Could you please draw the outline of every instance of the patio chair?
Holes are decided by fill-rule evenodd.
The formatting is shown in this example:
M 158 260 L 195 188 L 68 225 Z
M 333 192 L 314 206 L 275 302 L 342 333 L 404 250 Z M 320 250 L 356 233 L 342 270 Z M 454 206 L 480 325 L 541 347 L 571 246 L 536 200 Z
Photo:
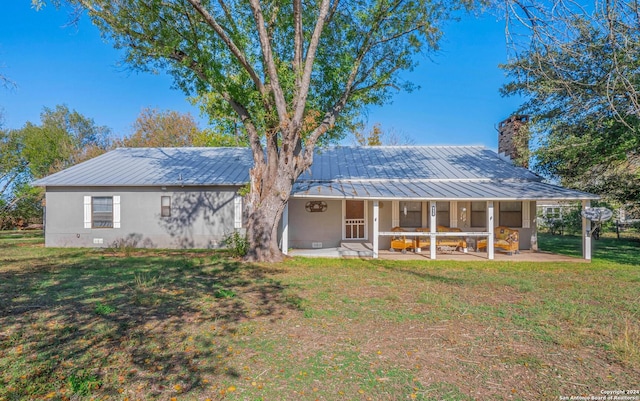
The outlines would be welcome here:
M 455 237 L 441 237 L 438 239 L 437 246 L 442 248 L 443 246 L 462 250 L 462 251 L 466 252 L 467 247 L 467 243 L 465 239 L 461 237 Z M 462 232 L 461 228 L 453 227 L 437 226 L 435 231 L 442 232 Z
M 407 231 L 402 228 L 398 227 L 394 227 L 391 231 L 399 233 L 391 238 L 391 242 L 390 251 L 395 252 L 393 251 L 399 250 L 403 253 L 407 253 L 407 249 L 415 249 L 415 245 L 413 240 L 404 235 L 400 234 Z
M 467 247 L 467 243 L 465 239 L 461 237 L 439 237 L 436 241 L 436 246 L 440 248 L 441 247 L 448 247 L 453 248 L 456 250 L 460 249 L 464 251 Z M 430 247 L 430 238 L 429 234 L 424 236 L 420 236 L 416 238 L 416 248 L 426 248 Z M 436 229 L 437 232 L 461 232 L 462 230 L 458 228 L 451 228 L 443 226 L 437 226 Z M 418 232 L 424 232 L 427 234 L 430 232 L 430 228 L 416 228 L 415 231 Z
M 420 236 L 416 237 L 415 242 L 416 240 L 416 248 L 429 248 L 430 246 L 430 237 L 431 236 L 428 235 L 424 236 Z M 428 228 L 416 228 L 415 231 L 418 232 L 424 232 L 428 234 L 431 230 Z
M 505 251 L 508 255 L 512 255 L 514 253 L 519 254 L 519 231 L 502 226 L 499 226 L 495 228 L 494 241 L 494 249 L 498 250 L 499 249 Z M 482 239 L 478 241 L 477 246 L 478 250 L 485 249 L 487 248 L 487 239 Z

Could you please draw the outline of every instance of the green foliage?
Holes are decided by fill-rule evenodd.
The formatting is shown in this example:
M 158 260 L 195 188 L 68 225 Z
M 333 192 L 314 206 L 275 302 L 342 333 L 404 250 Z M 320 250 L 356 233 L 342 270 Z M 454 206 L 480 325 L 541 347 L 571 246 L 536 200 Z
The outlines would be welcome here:
M 244 197 L 248 195 L 250 191 L 251 185 L 250 187 L 250 183 L 247 184 L 239 188 L 237 192 L 240 196 Z
M 232 298 L 236 296 L 236 293 L 232 290 L 224 288 L 219 288 L 214 291 L 214 297 L 219 298 Z
M 116 308 L 112 306 L 104 304 L 100 302 L 97 302 L 95 307 L 94 310 L 95 314 L 103 316 L 111 314 L 115 312 Z
M 138 2 L 128 1 L 116 3 L 97 0 L 88 1 L 70 0 L 71 4 L 91 9 L 90 17 L 105 35 L 126 52 L 126 61 L 135 68 L 146 71 L 164 69 L 173 75 L 177 86 L 197 99 L 215 122 L 236 115 L 235 103 L 249 111 L 252 122 L 262 132 L 269 132 L 278 119 L 270 94 L 261 92 L 252 73 L 267 74 L 268 65 L 255 24 L 254 14 L 247 3 L 233 0 L 222 2 L 202 1 L 202 7 L 224 30 L 225 37 L 208 22 L 202 12 L 188 4 L 181 7 L 155 5 L 142 7 Z M 326 21 L 318 47 L 306 110 L 309 118 L 309 131 L 315 128 L 342 97 L 346 88 L 351 89 L 349 107 L 344 107 L 344 116 L 350 118 L 357 115 L 349 110 L 360 110 L 364 105 L 385 103 L 394 88 L 412 89 L 411 85 L 398 76 L 398 72 L 415 67 L 414 55 L 426 50 L 436 48 L 441 35 L 439 22 L 448 17 L 451 10 L 471 3 L 430 2 L 412 1 L 400 3 L 379 0 L 374 2 L 336 2 Z M 288 102 L 293 102 L 299 88 L 299 71 L 295 70 L 292 63 L 294 44 L 294 13 L 292 1 L 261 4 L 266 26 L 272 39 L 270 45 L 279 83 Z M 303 4 L 302 27 L 306 30 L 304 39 L 308 42 L 318 16 L 320 2 Z M 354 66 L 358 71 L 353 89 L 348 79 Z M 338 136 L 341 129 L 333 129 L 327 136 Z M 230 50 L 229 41 L 239 50 L 235 53 Z M 270 79 L 259 75 L 265 84 Z M 242 55 L 246 65 L 240 60 L 238 54 Z
M 70 389 L 73 394 L 81 396 L 88 396 L 94 391 L 99 389 L 102 385 L 102 382 L 97 375 L 90 374 L 83 372 L 76 372 L 71 375 L 67 380 Z
M 37 125 L 29 122 L 17 132 L 21 146 L 21 156 L 28 164 L 31 175 L 35 178 L 40 178 L 46 175 L 66 168 L 100 154 L 111 148 L 111 132 L 107 127 L 95 125 L 94 121 L 63 105 L 58 105 L 54 109 L 44 108 L 40 116 L 41 124 Z
M 233 257 L 242 257 L 246 255 L 249 247 L 249 244 L 246 235 L 242 235 L 239 231 L 235 231 L 228 235 L 222 240 L 222 244 L 230 251 Z
M 185 114 L 170 110 L 161 111 L 147 108 L 142 110 L 133 125 L 134 131 L 132 135 L 123 139 L 121 145 L 127 147 L 176 147 L 205 146 L 202 139 L 203 134 L 192 115 L 188 113 Z
M 13 191 L 7 199 L 0 198 L 0 229 L 12 229 L 22 225 L 28 225 L 29 221 L 39 221 L 43 215 L 43 208 L 42 204 L 43 196 L 43 189 L 38 187 L 33 187 L 25 183 L 21 183 L 13 187 Z
M 14 227 L 17 222 L 42 217 L 42 203 L 43 190 L 31 187 L 30 183 L 33 179 L 42 177 L 98 155 L 111 148 L 111 134 L 108 128 L 95 125 L 94 121 L 65 106 L 59 105 L 54 109 L 43 108 L 40 125 L 28 122 L 20 129 L 0 132 L 0 227 Z
M 537 170 L 547 177 L 558 179 L 565 186 L 598 194 L 613 202 L 640 204 L 640 74 L 640 61 L 636 55 L 640 52 L 640 16 L 637 12 L 637 1 L 619 1 L 605 6 L 596 5 L 579 9 L 568 3 L 553 2 L 535 7 L 527 7 L 528 2 L 520 3 L 513 9 L 523 8 L 522 20 L 534 18 L 539 22 L 528 26 L 531 30 L 530 40 L 511 62 L 503 66 L 512 81 L 503 88 L 504 95 L 521 95 L 527 100 L 518 112 L 532 115 L 531 130 L 539 145 L 533 154 Z

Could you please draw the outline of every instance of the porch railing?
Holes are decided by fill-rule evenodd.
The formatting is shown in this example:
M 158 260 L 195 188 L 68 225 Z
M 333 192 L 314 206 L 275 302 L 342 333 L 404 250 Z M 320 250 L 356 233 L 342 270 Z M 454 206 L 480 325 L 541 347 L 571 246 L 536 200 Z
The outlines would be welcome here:
M 345 219 L 345 239 L 365 239 L 365 219 Z

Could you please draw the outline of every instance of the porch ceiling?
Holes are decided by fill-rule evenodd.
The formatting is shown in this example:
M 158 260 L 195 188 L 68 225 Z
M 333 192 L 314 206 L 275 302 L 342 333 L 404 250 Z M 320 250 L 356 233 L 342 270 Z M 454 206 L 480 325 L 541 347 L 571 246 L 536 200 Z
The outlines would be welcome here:
M 424 200 L 584 200 L 599 199 L 595 195 L 565 188 L 538 181 L 506 180 L 432 180 L 417 179 L 413 180 L 350 180 L 322 181 L 307 180 L 295 182 L 291 196 L 298 198 L 372 199 L 383 200 L 403 199 Z

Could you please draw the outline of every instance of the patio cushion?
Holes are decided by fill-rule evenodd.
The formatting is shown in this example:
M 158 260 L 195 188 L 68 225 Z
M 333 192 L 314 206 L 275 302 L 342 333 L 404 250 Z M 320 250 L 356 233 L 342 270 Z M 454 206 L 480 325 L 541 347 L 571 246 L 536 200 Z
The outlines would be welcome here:
M 494 240 L 494 249 L 499 249 L 504 251 L 510 254 L 519 252 L 519 234 L 518 230 L 511 229 L 503 226 L 495 227 Z M 487 248 L 487 239 L 483 239 L 479 240 L 477 246 L 478 250 Z
M 391 250 L 400 250 L 406 253 L 406 249 L 414 249 L 415 247 L 414 240 L 403 235 L 399 234 L 391 237 Z M 399 227 L 394 227 L 391 231 L 399 233 L 405 232 L 407 231 Z

